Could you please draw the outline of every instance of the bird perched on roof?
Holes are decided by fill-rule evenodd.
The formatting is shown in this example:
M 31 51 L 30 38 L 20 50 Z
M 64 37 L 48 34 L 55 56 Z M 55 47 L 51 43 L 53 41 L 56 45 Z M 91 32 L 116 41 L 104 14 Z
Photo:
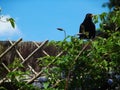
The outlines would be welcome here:
M 87 13 L 89 14 L 86 14 L 86 16 L 84 20 L 81 24 L 79 30 L 79 35 L 80 37 L 78 38 L 83 39 L 91 39 L 95 38 L 95 32 L 96 34 L 95 25 L 92 20 L 93 15 L 91 13 Z

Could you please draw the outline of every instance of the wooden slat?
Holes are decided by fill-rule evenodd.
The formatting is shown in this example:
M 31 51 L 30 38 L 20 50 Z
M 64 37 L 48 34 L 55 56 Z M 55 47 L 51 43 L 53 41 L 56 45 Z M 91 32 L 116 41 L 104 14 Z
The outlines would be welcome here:
M 50 57 L 50 55 L 44 50 L 41 51 L 45 54 L 45 55 Z
M 29 60 L 29 57 L 30 59 L 32 55 L 33 55 L 40 49 L 47 43 L 48 43 L 48 40 L 47 40 L 44 42 L 37 48 L 30 54 L 29 55 L 29 56 L 25 58 L 25 60 L 20 63 L 23 64 L 28 60 Z M 17 66 L 13 71 L 17 70 L 18 68 Z
M 52 64 L 53 63 L 57 60 L 55 59 L 50 63 L 43 69 L 35 76 L 29 81 L 28 80 L 27 84 L 33 83 L 35 79 L 37 79 L 40 75 L 41 77 L 42 72 L 43 74 L 44 69 L 49 68 L 50 64 L 51 66 Z M 56 58 L 62 55 L 63 53 L 63 51 L 59 53 L 56 57 Z
M 10 72 L 9 68 L 3 63 L 2 62 L 3 67 L 9 72 Z
M 24 61 L 24 59 L 18 50 L 15 48 L 16 51 L 22 61 Z M 9 40 L 10 44 L 13 45 L 12 41 Z
M 36 75 L 37 75 L 37 73 L 29 64 L 28 66 L 32 72 Z
M 41 51 L 47 56 L 51 56 L 44 50 Z M 39 46 L 36 42 L 33 42 L 38 48 Z
M 22 61 L 22 64 L 26 61 L 34 54 L 40 49 L 47 43 L 48 43 L 48 40 L 47 40 L 44 42 L 37 48 L 26 58 L 25 59 L 23 63 Z
M 22 41 L 22 38 L 21 38 L 11 46 L 0 55 L 0 59 L 6 54 L 15 46 L 21 41 Z
M 33 42 L 38 48 L 39 46 L 36 42 Z

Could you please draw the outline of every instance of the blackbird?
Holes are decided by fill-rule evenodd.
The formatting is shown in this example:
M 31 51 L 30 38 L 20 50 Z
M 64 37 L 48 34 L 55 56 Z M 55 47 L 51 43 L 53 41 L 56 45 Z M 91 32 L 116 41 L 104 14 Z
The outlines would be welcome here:
M 93 15 L 91 13 L 87 13 L 89 14 L 86 14 L 84 21 L 80 24 L 79 33 L 79 38 L 82 39 L 91 39 L 95 38 L 96 30 L 95 29 L 95 25 L 92 20 Z

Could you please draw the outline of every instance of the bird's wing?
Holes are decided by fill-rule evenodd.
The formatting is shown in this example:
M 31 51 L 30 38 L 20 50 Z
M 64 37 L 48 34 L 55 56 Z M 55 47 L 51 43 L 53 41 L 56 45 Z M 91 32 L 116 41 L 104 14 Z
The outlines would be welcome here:
M 79 33 L 85 33 L 85 29 L 84 25 L 81 24 L 79 29 Z
M 87 38 L 84 25 L 82 24 L 81 23 L 79 30 L 79 38 L 83 39 L 86 38 Z

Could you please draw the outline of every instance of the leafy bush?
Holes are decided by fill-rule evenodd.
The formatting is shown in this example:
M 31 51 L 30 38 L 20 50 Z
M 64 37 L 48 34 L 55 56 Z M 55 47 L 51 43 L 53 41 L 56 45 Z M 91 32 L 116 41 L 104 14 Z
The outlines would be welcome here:
M 87 90 L 99 89 L 106 90 L 107 88 L 111 89 L 109 88 L 115 89 L 116 85 L 120 85 L 120 81 L 117 77 L 117 75 L 120 75 L 120 59 L 120 17 L 120 13 L 119 9 L 120 8 L 116 9 L 112 12 L 108 13 L 103 13 L 99 15 L 94 17 L 94 22 L 97 23 L 100 19 L 100 35 L 96 36 L 97 37 L 93 40 L 88 40 L 86 41 L 78 39 L 78 37 L 74 36 L 69 36 L 62 41 L 51 41 L 48 45 L 54 46 L 58 51 L 57 50 L 58 53 L 63 52 L 61 56 L 58 57 L 54 56 L 46 56 L 42 58 L 39 58 L 40 64 L 39 62 L 40 67 L 43 67 L 44 72 L 43 72 L 48 78 L 48 82 L 44 83 L 44 90 L 74 90 L 78 89 Z M 10 80 L 11 80 L 13 84 L 22 90 L 33 90 L 36 88 L 32 86 L 25 83 L 26 82 L 21 82 L 21 80 L 17 81 L 15 77 L 20 77 L 25 74 L 27 72 L 15 71 L 13 72 L 12 72 L 7 75 Z M 18 60 L 12 63 L 12 68 L 15 68 L 19 64 L 14 63 L 20 61 Z M 113 80 L 113 82 L 111 81 L 110 85 L 107 80 Z M 19 65 L 19 68 L 23 66 Z M 49 67 L 45 68 L 45 67 L 49 65 Z M 1 88 L 3 89 L 5 87 L 0 87 Z M 113 72 L 112 73 L 112 74 L 109 73 Z
M 120 40 L 119 23 L 120 21 L 118 13 L 120 13 L 120 11 L 114 11 L 108 14 L 107 13 L 103 13 L 99 15 L 94 17 L 94 21 L 97 23 L 99 18 L 100 21 L 101 19 L 100 28 L 100 32 L 103 32 L 98 36 L 96 36 L 95 40 L 87 40 L 89 41 L 79 40 L 77 37 L 73 36 L 67 36 L 69 37 L 64 40 L 59 42 L 54 42 L 54 43 L 59 49 L 60 50 L 64 52 L 64 54 L 59 57 L 52 56 L 52 57 L 47 56 L 43 58 L 39 58 L 42 64 L 39 64 L 44 67 L 54 60 L 55 58 L 55 62 L 52 63 L 49 69 L 48 67 L 44 72 L 49 78 L 49 80 L 51 87 L 48 88 L 53 88 L 69 90 L 73 90 L 82 88 L 82 90 L 91 90 L 94 88 L 99 88 L 104 89 L 111 88 L 115 88 L 115 84 L 116 86 L 120 81 L 115 78 L 116 75 L 120 75 L 120 69 L 119 71 L 120 65 L 119 67 L 120 60 L 119 62 L 120 54 L 119 48 L 120 50 Z M 111 86 L 110 87 L 106 80 L 111 79 L 111 77 L 114 82 L 115 83 Z M 109 74 L 110 72 L 114 73 L 114 77 Z M 111 24 L 115 26 L 114 27 L 112 26 L 111 25 Z M 112 15 L 114 14 L 115 16 Z

